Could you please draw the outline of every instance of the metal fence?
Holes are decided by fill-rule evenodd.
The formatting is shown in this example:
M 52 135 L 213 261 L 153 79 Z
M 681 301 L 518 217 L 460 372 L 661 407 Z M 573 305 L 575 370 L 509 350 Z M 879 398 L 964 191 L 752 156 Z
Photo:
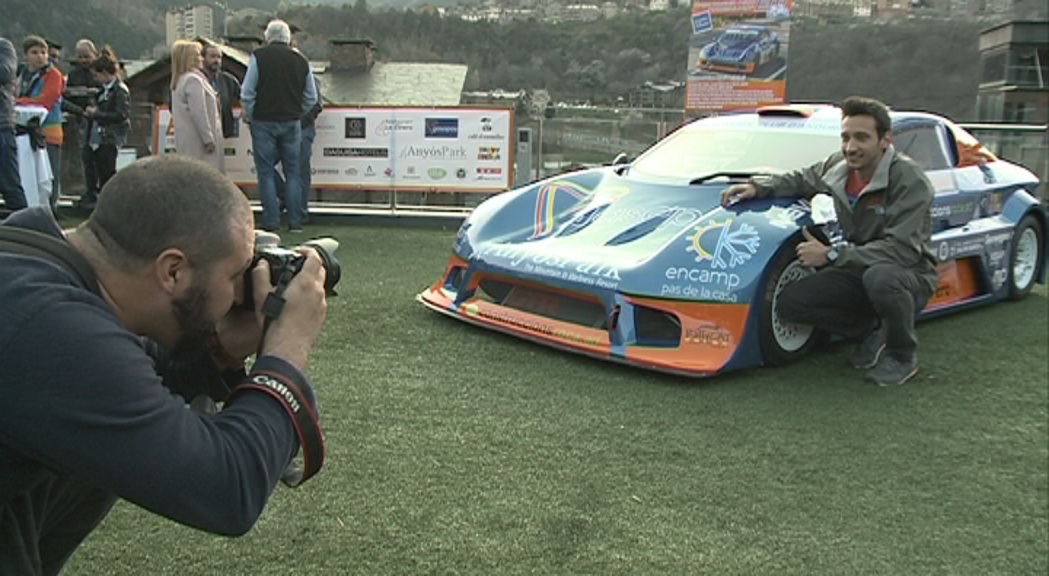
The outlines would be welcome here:
M 682 110 L 576 107 L 552 107 L 540 118 L 516 115 L 517 128 L 531 128 L 533 141 L 525 145 L 517 141 L 515 128 L 515 174 L 511 181 L 519 185 L 579 167 L 610 163 L 619 153 L 635 156 L 688 120 Z M 490 195 L 481 193 L 407 192 L 378 188 L 371 190 L 337 190 L 317 189 L 311 190 L 311 209 L 323 213 L 429 214 L 440 213 L 464 214 Z M 1037 174 L 1041 180 L 1040 197 L 1049 199 L 1049 133 L 1046 126 L 999 124 L 961 124 L 999 157 L 1021 164 Z M 151 130 L 144 111 L 135 126 L 140 129 Z M 250 199 L 257 200 L 257 191 L 249 187 L 244 190 Z M 69 151 L 67 158 L 73 157 L 74 151 Z
M 1006 124 L 961 124 L 985 146 L 997 156 L 1022 165 L 1040 177 L 1039 197 L 1044 200 L 1049 198 L 1049 127 L 1043 125 L 1039 126 Z

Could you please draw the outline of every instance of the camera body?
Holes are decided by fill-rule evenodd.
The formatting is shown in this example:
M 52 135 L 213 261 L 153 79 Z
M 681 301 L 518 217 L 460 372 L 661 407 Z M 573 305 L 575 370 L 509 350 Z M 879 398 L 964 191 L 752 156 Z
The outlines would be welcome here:
M 254 309 L 253 272 L 259 261 L 265 260 L 270 268 L 270 282 L 273 286 L 290 281 L 301 269 L 306 259 L 306 255 L 297 250 L 280 246 L 280 237 L 275 233 L 260 231 L 255 232 L 255 249 L 251 266 L 245 271 L 244 278 L 243 308 Z M 334 239 L 327 237 L 305 241 L 300 247 L 312 249 L 319 255 L 326 273 L 324 286 L 326 294 L 330 296 L 336 295 L 335 288 L 341 277 L 341 267 L 335 255 L 339 243 Z

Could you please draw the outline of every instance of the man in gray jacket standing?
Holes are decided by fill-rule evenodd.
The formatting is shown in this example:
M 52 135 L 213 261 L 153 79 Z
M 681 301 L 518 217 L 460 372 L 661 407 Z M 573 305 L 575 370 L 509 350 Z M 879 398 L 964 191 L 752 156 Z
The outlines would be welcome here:
M 17 57 L 14 47 L 10 41 L 0 37 L 0 191 L 8 211 L 14 211 L 27 206 L 24 192 L 21 185 L 15 129 L 14 100 L 17 87 Z
M 860 342 L 848 360 L 855 368 L 868 369 L 867 378 L 880 386 L 902 384 L 917 372 L 915 317 L 934 291 L 937 276 L 935 256 L 931 247 L 931 206 L 935 190 L 920 167 L 910 159 L 897 153 L 892 145 L 891 119 L 885 105 L 873 99 L 853 97 L 842 102 L 841 152 L 803 170 L 783 174 L 764 183 L 753 182 L 731 186 L 722 192 L 722 204 L 771 195 L 812 197 L 821 193 L 831 195 L 845 241 L 827 245 L 803 229 L 804 239 L 796 248 L 800 263 L 820 270 L 789 285 L 778 295 L 776 313 L 785 320 L 815 326 Z

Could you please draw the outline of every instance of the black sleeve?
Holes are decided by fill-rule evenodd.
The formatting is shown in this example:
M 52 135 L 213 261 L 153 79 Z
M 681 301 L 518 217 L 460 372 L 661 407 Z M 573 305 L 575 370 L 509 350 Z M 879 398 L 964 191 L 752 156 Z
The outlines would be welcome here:
M 216 401 L 224 401 L 232 388 L 238 384 L 245 375 L 245 371 L 220 371 L 203 345 L 189 357 L 181 360 L 172 358 L 170 354 L 153 341 L 143 338 L 142 343 L 147 353 L 154 361 L 157 373 L 162 379 L 163 385 L 188 401 L 201 394 L 205 394 Z
M 4 442 L 44 465 L 68 473 L 172 520 L 212 533 L 241 535 L 252 527 L 298 446 L 298 437 L 286 409 L 273 395 L 247 388 L 215 415 L 206 416 L 191 410 L 166 388 L 141 340 L 123 329 L 103 307 L 75 301 L 49 306 L 23 324 L 16 342 L 7 343 L 5 374 L 18 374 L 18 383 L 4 382 L 0 414 Z M 313 396 L 305 377 L 287 363 L 269 356 L 258 359 L 253 370 L 276 375 Z M 168 364 L 168 378 L 176 380 L 189 376 L 190 369 L 177 377 Z
M 115 87 L 111 96 L 112 103 L 109 109 L 98 108 L 93 118 L 101 125 L 112 125 L 124 123 L 129 119 L 129 93 L 123 88 Z

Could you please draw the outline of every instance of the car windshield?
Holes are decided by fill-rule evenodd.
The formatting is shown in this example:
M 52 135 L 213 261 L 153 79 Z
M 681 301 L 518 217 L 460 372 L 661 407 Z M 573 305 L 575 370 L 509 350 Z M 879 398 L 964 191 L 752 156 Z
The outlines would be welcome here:
M 723 35 L 720 39 L 722 42 L 729 43 L 736 43 L 756 40 L 758 36 L 758 32 L 730 32 Z
M 664 179 L 690 180 L 720 173 L 759 174 L 776 174 L 804 167 L 823 159 L 840 148 L 840 136 L 835 132 L 828 131 L 815 133 L 795 130 L 762 129 L 724 126 L 718 123 L 710 126 L 691 126 L 675 132 L 640 155 L 631 165 L 631 172 Z

